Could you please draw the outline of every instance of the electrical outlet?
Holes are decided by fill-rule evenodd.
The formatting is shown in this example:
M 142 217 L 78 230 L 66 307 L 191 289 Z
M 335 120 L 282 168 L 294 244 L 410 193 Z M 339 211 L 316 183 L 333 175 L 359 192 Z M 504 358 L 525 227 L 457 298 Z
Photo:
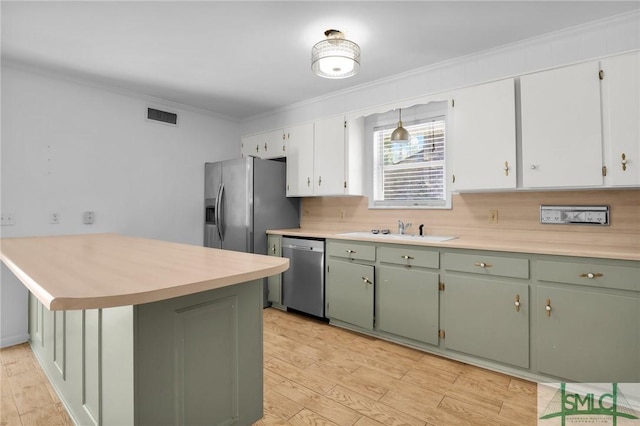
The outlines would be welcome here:
M 498 210 L 490 210 L 489 213 L 489 223 L 498 223 Z
M 15 215 L 12 213 L 2 213 L 1 216 L 1 220 L 0 222 L 2 226 L 11 226 L 15 225 Z
M 50 224 L 59 224 L 60 222 L 60 216 L 59 212 L 50 212 Z
M 92 211 L 87 211 L 83 213 L 83 223 L 86 224 L 93 224 L 95 220 L 95 213 Z

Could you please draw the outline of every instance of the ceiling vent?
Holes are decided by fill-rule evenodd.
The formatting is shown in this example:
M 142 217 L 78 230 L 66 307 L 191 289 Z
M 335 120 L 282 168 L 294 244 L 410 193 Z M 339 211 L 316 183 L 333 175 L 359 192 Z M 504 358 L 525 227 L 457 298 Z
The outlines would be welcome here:
M 165 111 L 157 110 L 159 109 L 147 108 L 147 119 L 151 120 L 165 123 L 173 125 L 177 125 L 177 114 Z

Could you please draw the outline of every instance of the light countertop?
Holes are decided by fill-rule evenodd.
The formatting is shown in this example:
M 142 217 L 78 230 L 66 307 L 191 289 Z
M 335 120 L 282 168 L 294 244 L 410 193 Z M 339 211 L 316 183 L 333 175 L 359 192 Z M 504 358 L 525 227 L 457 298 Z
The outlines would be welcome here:
M 346 235 L 344 231 L 337 232 L 324 230 L 317 230 L 306 228 L 285 229 L 267 230 L 268 234 L 331 239 L 355 240 L 378 243 L 405 244 L 445 248 L 487 250 L 492 251 L 511 252 L 599 258 L 640 261 L 640 242 L 636 247 L 620 246 L 605 246 L 598 244 L 593 245 L 536 241 L 518 240 L 511 240 L 500 238 L 487 238 L 464 236 L 451 240 L 441 242 L 420 240 L 419 236 L 409 240 L 395 240 L 391 239 L 382 241 L 379 237 L 372 235 L 370 237 Z
M 289 265 L 288 259 L 167 242 L 158 240 L 130 237 L 113 234 L 90 234 L 42 237 L 9 238 L 0 240 L 0 259 L 49 310 L 94 309 L 148 303 L 214 289 L 275 275 L 286 270 Z

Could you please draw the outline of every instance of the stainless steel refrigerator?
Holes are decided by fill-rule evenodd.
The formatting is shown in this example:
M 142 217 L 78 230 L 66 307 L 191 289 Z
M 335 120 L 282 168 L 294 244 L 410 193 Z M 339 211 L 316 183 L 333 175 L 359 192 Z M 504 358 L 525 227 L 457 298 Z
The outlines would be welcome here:
M 243 159 L 231 160 L 205 164 L 205 209 L 204 246 L 260 254 L 267 254 L 267 229 L 290 228 L 299 228 L 300 208 L 300 198 L 286 198 L 286 162 L 277 160 L 264 160 L 252 157 Z M 264 301 L 266 307 L 266 287 Z

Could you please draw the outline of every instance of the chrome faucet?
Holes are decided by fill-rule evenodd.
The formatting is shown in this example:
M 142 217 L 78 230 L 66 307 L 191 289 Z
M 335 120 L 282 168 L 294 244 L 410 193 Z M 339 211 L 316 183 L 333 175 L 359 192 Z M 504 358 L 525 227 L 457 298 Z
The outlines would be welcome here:
M 412 226 L 412 223 L 405 223 L 401 221 L 403 220 L 398 220 L 398 233 L 401 234 L 405 234 L 405 232 L 408 228 Z

